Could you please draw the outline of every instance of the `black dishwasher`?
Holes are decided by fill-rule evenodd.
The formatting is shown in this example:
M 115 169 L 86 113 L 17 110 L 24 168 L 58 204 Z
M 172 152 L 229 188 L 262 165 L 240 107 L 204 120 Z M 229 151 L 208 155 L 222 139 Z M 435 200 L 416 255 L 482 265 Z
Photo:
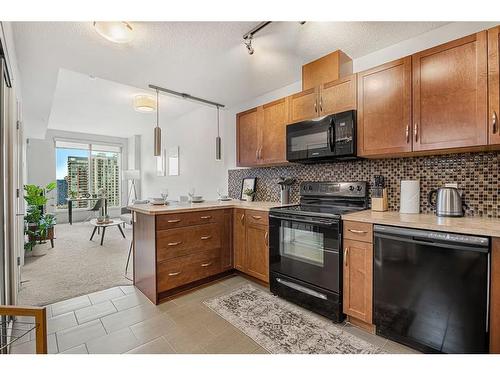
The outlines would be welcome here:
M 374 225 L 374 322 L 377 334 L 427 353 L 488 353 L 489 273 L 490 267 L 489 238 L 442 232 Z

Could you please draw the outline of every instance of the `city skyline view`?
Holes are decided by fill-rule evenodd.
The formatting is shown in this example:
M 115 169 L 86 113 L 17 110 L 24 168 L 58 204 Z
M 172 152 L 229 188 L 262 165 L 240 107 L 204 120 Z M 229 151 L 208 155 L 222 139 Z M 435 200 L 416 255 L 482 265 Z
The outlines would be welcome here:
M 120 202 L 119 159 L 120 154 L 116 152 L 98 151 L 92 151 L 85 149 L 61 148 L 56 148 L 56 172 L 57 194 L 57 208 L 67 208 L 67 203 L 66 198 L 74 191 L 78 197 L 88 194 L 96 194 L 101 189 L 105 189 L 108 202 L 108 206 L 118 206 Z M 73 205 L 79 208 L 89 208 L 88 202 L 78 202 Z

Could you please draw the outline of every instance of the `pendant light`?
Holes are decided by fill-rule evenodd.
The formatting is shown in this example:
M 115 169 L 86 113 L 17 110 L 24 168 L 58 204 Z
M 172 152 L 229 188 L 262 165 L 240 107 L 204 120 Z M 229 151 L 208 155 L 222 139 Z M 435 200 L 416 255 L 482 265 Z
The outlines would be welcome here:
M 221 146 L 220 127 L 219 107 L 218 105 L 217 108 L 217 128 L 216 147 L 216 160 L 219 161 L 221 160 Z
M 154 156 L 161 156 L 161 129 L 159 126 L 159 109 L 160 111 L 159 102 L 159 92 L 160 91 L 156 90 L 156 126 L 154 129 Z

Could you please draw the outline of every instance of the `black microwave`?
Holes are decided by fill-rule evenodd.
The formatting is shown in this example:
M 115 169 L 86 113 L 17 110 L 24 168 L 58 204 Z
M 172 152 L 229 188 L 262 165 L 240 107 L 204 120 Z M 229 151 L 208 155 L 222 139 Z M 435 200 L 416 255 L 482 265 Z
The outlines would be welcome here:
M 346 159 L 352 159 L 356 158 L 356 111 L 353 110 L 330 115 L 318 119 L 310 120 L 288 125 L 286 130 L 287 160 L 291 162 L 307 163 L 322 162 Z

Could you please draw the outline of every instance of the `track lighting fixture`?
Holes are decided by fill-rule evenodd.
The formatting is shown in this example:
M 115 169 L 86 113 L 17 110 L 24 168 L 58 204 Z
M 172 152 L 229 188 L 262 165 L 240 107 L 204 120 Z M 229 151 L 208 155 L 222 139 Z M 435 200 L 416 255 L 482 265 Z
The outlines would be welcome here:
M 244 43 L 246 47 L 247 51 L 249 55 L 253 55 L 254 54 L 254 50 L 252 44 L 252 35 L 249 35 L 248 37 L 244 39 Z

